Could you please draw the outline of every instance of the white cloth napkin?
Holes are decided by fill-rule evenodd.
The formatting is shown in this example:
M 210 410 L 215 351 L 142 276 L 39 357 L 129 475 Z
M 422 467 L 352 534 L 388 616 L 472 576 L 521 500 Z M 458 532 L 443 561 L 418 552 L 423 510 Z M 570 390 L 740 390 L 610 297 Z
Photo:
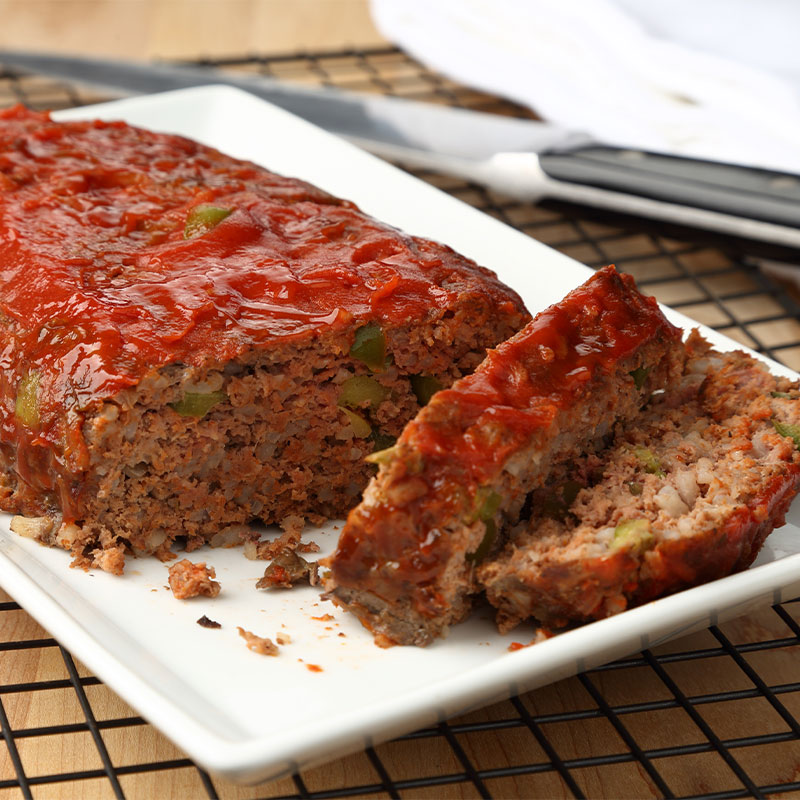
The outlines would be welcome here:
M 800 48 L 795 44 L 800 27 L 800 0 L 372 0 L 373 16 L 381 32 L 420 61 L 458 81 L 529 106 L 544 118 L 612 144 L 766 167 L 800 173 Z

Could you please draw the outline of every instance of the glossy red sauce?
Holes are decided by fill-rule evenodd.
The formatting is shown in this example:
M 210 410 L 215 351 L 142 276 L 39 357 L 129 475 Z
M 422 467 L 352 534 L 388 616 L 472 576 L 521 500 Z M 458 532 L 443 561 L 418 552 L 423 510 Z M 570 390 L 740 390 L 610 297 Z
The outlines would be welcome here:
M 607 266 L 559 302 L 542 312 L 517 335 L 490 352 L 478 370 L 435 398 L 438 405 L 458 410 L 444 420 L 424 414 L 410 425 L 404 438 L 422 453 L 426 464 L 459 462 L 465 466 L 471 480 L 481 485 L 494 476 L 508 458 L 537 430 L 548 427 L 560 411 L 572 407 L 594 377 L 613 372 L 617 363 L 655 336 L 664 335 L 679 339 L 681 332 L 666 321 L 654 298 L 640 295 L 631 276 L 619 273 Z
M 0 439 L 18 449 L 18 471 L 23 481 L 42 491 L 54 489 L 53 472 L 79 473 L 89 463 L 81 435 L 82 414 L 167 362 L 194 365 L 225 362 L 249 349 L 321 334 L 372 319 L 390 327 L 446 307 L 473 277 L 477 291 L 493 296 L 501 309 L 522 306 L 490 273 L 442 245 L 410 237 L 361 213 L 354 205 L 297 180 L 285 178 L 180 137 L 147 132 L 119 123 L 89 122 L 53 123 L 46 115 L 17 108 L 0 113 L 0 320 L 6 336 L 0 359 L 2 369 Z M 20 380 L 32 369 L 39 375 L 38 399 L 41 421 L 33 432 L 20 424 L 13 411 Z M 183 238 L 188 214 L 203 203 L 232 210 L 214 229 L 193 238 Z
M 658 337 L 680 339 L 681 332 L 666 320 L 654 299 L 640 295 L 630 275 L 620 275 L 609 266 L 535 318 L 521 332 L 491 351 L 475 373 L 458 381 L 451 389 L 437 393 L 426 408 L 407 426 L 399 440 L 420 458 L 393 467 L 408 472 L 398 483 L 423 487 L 411 503 L 392 505 L 389 501 L 357 507 L 351 514 L 330 564 L 336 583 L 372 590 L 389 601 L 410 596 L 418 612 L 431 617 L 446 612 L 449 605 L 436 589 L 436 580 L 453 555 L 446 531 L 439 529 L 457 514 L 464 514 L 479 486 L 492 486 L 508 457 L 526 447 L 537 432 L 547 429 L 560 411 L 571 408 L 590 388 L 590 381 L 600 374 L 612 372 L 617 364 L 643 344 Z

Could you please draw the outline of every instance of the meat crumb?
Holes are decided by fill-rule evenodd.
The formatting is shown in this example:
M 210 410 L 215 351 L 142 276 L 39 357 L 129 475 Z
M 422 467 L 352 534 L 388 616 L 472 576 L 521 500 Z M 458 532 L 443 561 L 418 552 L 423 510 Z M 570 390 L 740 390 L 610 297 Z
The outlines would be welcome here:
M 93 549 L 90 554 L 91 556 L 89 567 L 97 567 L 104 571 L 117 575 L 123 575 L 125 554 L 123 546 L 107 546 L 105 549 L 101 548 Z M 79 559 L 76 558 L 71 566 Z
M 220 593 L 221 587 L 220 583 L 212 579 L 216 577 L 215 568 L 207 567 L 205 562 L 193 563 L 187 559 L 183 559 L 170 567 L 168 572 L 170 588 L 177 599 L 186 599 L 198 596 L 215 597 Z
M 286 550 L 294 552 L 307 553 L 318 552 L 320 548 L 315 542 L 302 542 L 299 530 L 290 529 L 285 531 L 282 535 L 273 541 L 260 541 L 258 532 L 253 532 L 249 535 L 243 535 L 245 556 L 251 560 L 268 560 L 273 559 Z
M 268 638 L 258 636 L 238 626 L 237 627 L 239 634 L 245 641 L 248 649 L 258 654 L 270 656 L 277 656 L 279 653 L 279 648 Z
M 215 628 L 217 629 L 222 627 L 221 623 L 215 621 L 210 619 L 205 615 L 203 615 L 196 621 L 199 626 L 206 628 Z
M 318 665 L 314 664 L 306 664 L 306 668 L 310 671 L 318 673 L 323 671 L 323 668 Z
M 321 616 L 312 616 L 311 619 L 318 621 L 332 621 L 336 618 L 332 615 L 327 613 Z
M 280 645 L 286 645 L 291 643 L 291 637 L 288 633 L 278 632 L 276 635 L 276 642 Z
M 266 568 L 263 576 L 256 584 L 256 589 L 279 588 L 291 588 L 294 584 L 306 580 L 312 587 L 318 584 L 317 562 L 308 562 L 291 549 L 285 549 L 275 556 L 271 564 Z

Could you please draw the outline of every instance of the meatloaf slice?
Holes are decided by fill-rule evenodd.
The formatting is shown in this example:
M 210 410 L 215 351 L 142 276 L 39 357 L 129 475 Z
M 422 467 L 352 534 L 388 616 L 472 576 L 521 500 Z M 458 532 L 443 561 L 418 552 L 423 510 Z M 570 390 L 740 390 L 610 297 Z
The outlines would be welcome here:
M 779 525 L 800 484 L 800 385 L 771 375 L 763 364 L 742 352 L 716 353 L 695 331 L 688 340 L 689 357 L 683 379 L 655 398 L 639 419 L 620 424 L 613 448 L 598 457 L 589 454 L 566 465 L 560 479 L 583 485 L 568 510 L 543 501 L 533 505 L 533 516 L 513 529 L 503 553 L 479 566 L 478 579 L 496 610 L 499 629 L 505 632 L 529 616 L 550 627 L 605 617 L 664 594 L 730 574 L 750 566 L 770 530 Z M 558 485 L 551 485 L 540 494 L 558 493 Z
M 476 565 L 502 545 L 507 529 L 519 521 L 527 495 L 547 481 L 553 465 L 577 453 L 599 449 L 618 420 L 635 417 L 652 392 L 669 384 L 681 373 L 684 355 L 679 331 L 665 319 L 654 300 L 639 294 L 632 279 L 609 267 L 600 271 L 559 303 L 542 312 L 520 333 L 491 351 L 475 373 L 456 382 L 450 390 L 439 392 L 403 432 L 396 446 L 371 458 L 381 465 L 377 477 L 369 484 L 361 504 L 350 513 L 335 552 L 326 563 L 330 570 L 325 586 L 334 602 L 355 613 L 381 644 L 427 644 L 465 616 L 469 610 Z
M 296 179 L 283 177 L 186 139 L 104 122 L 54 123 L 48 116 L 16 108 L 0 116 L 0 507 L 31 519 L 17 519 L 14 529 L 71 551 L 78 563 L 121 572 L 125 553 L 170 555 L 170 545 L 181 536 L 190 550 L 206 541 L 230 543 L 244 524 L 256 519 L 272 524 L 297 513 L 317 519 L 342 516 L 358 499 L 372 468 L 362 459 L 394 438 L 433 387 L 448 384 L 475 368 L 489 347 L 511 335 L 530 319 L 519 298 L 489 271 L 440 244 L 407 235 L 364 214 L 352 204 Z

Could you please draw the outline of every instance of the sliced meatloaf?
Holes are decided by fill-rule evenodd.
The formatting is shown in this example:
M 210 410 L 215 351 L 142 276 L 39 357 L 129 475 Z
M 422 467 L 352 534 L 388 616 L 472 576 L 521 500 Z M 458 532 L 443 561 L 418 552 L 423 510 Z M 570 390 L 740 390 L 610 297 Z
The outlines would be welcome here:
M 696 332 L 688 340 L 689 358 L 682 379 L 652 401 L 642 416 L 618 426 L 613 447 L 600 455 L 575 453 L 555 481 L 539 492 L 528 519 L 513 528 L 503 552 L 479 566 L 478 581 L 497 610 L 498 627 L 504 632 L 529 616 L 550 627 L 605 617 L 653 598 L 745 569 L 752 563 L 769 531 L 783 523 L 784 515 L 800 484 L 800 385 L 771 375 L 762 363 L 741 352 L 715 353 Z M 563 485 L 571 485 L 574 501 L 567 507 L 552 500 L 563 496 Z
M 48 116 L 16 108 L 0 116 L 0 508 L 20 514 L 13 527 L 21 533 L 70 550 L 78 563 L 121 572 L 125 553 L 169 555 L 172 542 L 182 536 L 188 549 L 208 541 L 229 543 L 242 525 L 256 519 L 272 524 L 293 513 L 319 519 L 342 516 L 356 502 L 372 470 L 363 457 L 392 441 L 431 391 L 473 370 L 491 346 L 515 333 L 529 318 L 519 298 L 490 272 L 440 244 L 409 236 L 362 213 L 357 207 L 298 180 L 282 177 L 184 138 L 144 131 L 121 123 L 51 121 Z
M 361 504 L 350 513 L 335 552 L 326 563 L 330 570 L 325 586 L 334 602 L 355 613 L 381 644 L 427 644 L 468 614 L 476 566 L 501 548 L 507 529 L 519 522 L 528 494 L 547 483 L 553 466 L 575 454 L 601 449 L 619 419 L 635 418 L 653 391 L 663 388 L 680 375 L 685 357 L 679 331 L 665 319 L 654 300 L 639 294 L 632 279 L 609 267 L 600 271 L 562 301 L 543 312 L 521 332 L 489 353 L 475 373 L 456 382 L 452 388 L 438 393 L 403 432 L 395 447 L 371 457 L 380 467 L 377 477 L 369 484 Z

